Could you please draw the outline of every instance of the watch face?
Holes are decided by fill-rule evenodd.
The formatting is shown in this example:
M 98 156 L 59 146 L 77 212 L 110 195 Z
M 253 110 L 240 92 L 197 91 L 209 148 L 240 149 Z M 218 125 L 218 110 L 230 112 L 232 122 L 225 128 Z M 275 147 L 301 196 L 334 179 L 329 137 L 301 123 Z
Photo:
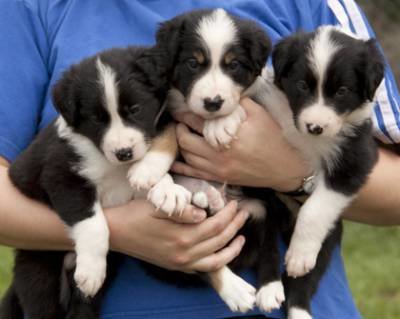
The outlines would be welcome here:
M 315 176 L 313 175 L 308 177 L 304 180 L 303 187 L 304 192 L 308 194 L 312 193 L 315 187 L 315 180 L 314 182 Z

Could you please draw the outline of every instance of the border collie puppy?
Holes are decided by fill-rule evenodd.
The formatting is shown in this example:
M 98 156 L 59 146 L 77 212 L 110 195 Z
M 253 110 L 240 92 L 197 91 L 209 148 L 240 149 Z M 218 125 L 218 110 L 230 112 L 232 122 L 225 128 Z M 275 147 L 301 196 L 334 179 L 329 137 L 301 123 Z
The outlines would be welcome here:
M 329 250 L 336 246 L 331 242 L 340 239 L 340 216 L 356 197 L 357 193 L 365 183 L 377 159 L 377 150 L 372 134 L 371 114 L 375 93 L 384 76 L 384 63 L 374 40 L 360 40 L 336 27 L 330 26 L 323 26 L 310 33 L 298 33 L 283 40 L 276 45 L 272 55 L 274 75 L 268 69 L 258 81 L 255 99 L 266 108 L 280 125 L 289 142 L 298 149 L 310 164 L 314 178 L 314 190 L 299 210 L 294 230 L 285 259 L 287 275 L 298 279 L 287 278 L 288 288 L 295 288 L 301 282 L 314 287 L 309 295 L 297 289 L 288 289 L 286 297 L 289 309 L 289 318 L 310 318 L 310 297 L 316 289 L 316 285 L 326 268 L 330 254 Z
M 124 204 L 142 194 L 138 189 L 150 189 L 149 199 L 162 210 L 170 214 L 182 211 L 190 201 L 190 193 L 179 185 L 175 185 L 167 172 L 174 159 L 177 147 L 174 127 L 161 111 L 167 91 L 167 80 L 161 72 L 163 68 L 161 54 L 153 48 L 130 47 L 125 49 L 112 49 L 86 59 L 66 71 L 53 90 L 54 105 L 61 115 L 41 133 L 29 147 L 12 165 L 9 172 L 11 181 L 22 193 L 51 207 L 67 225 L 71 237 L 75 245 L 76 263 L 74 278 L 77 287 L 83 297 L 93 297 L 100 289 L 106 276 L 106 258 L 109 247 L 109 229 L 103 213 L 103 208 Z M 60 304 L 60 281 L 65 253 L 29 251 L 19 250 L 17 254 L 12 288 L 8 296 L 16 297 L 27 318 L 62 318 L 66 315 Z
M 239 103 L 246 91 L 261 73 L 271 49 L 271 42 L 262 29 L 256 23 L 233 16 L 222 9 L 193 11 L 179 16 L 162 24 L 157 34 L 157 44 L 166 49 L 174 65 L 170 80 L 172 86 L 169 103 L 170 108 L 176 112 L 189 110 L 205 119 L 204 136 L 214 147 L 229 145 L 241 123 L 246 117 L 244 110 Z
M 205 119 L 204 136 L 214 147 L 228 146 L 246 115 L 239 103 L 241 98 L 246 95 L 246 91 L 260 75 L 271 49 L 271 42 L 263 30 L 256 23 L 233 16 L 222 9 L 194 11 L 181 15 L 161 24 L 157 34 L 157 46 L 167 51 L 169 60 L 173 62 L 170 78 L 171 88 L 169 96 L 169 107 L 172 112 L 193 112 Z M 239 199 L 239 207 L 248 210 L 251 216 L 250 220 L 242 230 L 247 239 L 242 255 L 230 266 L 234 268 L 251 267 L 257 268 L 261 286 L 265 283 L 280 277 L 279 269 L 272 279 L 265 276 L 270 273 L 264 269 L 270 264 L 275 264 L 279 258 L 279 253 L 270 255 L 269 242 L 275 245 L 275 241 L 269 239 L 268 221 L 264 202 L 267 198 L 260 196 L 262 200 L 244 197 L 241 190 L 228 187 L 222 194 L 218 190 L 221 186 L 182 176 L 175 176 L 175 181 L 183 185 L 194 194 L 193 203 L 198 206 L 209 209 L 211 214 L 225 206 L 226 198 Z M 235 274 L 226 266 L 220 270 L 212 273 L 205 274 L 206 278 L 216 290 L 231 310 L 245 312 L 252 308 L 256 302 L 264 310 L 272 309 L 271 303 L 277 302 L 272 298 L 256 296 L 256 289 Z M 280 303 L 284 299 L 283 286 L 279 285 L 277 295 Z M 171 274 L 163 277 L 172 278 Z M 179 281 L 178 273 L 175 279 Z

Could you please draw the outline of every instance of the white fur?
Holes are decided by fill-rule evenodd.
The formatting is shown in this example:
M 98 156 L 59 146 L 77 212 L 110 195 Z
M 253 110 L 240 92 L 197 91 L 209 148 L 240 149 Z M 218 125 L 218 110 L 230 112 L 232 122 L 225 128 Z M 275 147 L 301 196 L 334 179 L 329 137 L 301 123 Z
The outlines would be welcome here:
M 246 114 L 243 108 L 239 105 L 231 114 L 213 119 L 206 120 L 204 124 L 203 134 L 208 143 L 210 143 L 213 147 L 218 148 L 219 146 L 228 147 L 231 142 L 236 136 L 236 134 L 241 124 L 246 118 Z
M 198 207 L 201 208 L 205 209 L 209 206 L 208 201 L 208 199 L 206 193 L 202 191 L 201 191 L 193 194 L 192 199 L 192 203 Z
M 312 316 L 305 310 L 295 307 L 291 307 L 288 312 L 288 319 L 312 319 Z
M 175 158 L 170 154 L 166 152 L 154 151 L 150 150 L 143 158 L 141 161 L 132 165 L 128 172 L 128 178 L 131 185 L 133 187 L 140 190 L 141 189 L 148 190 L 161 180 L 164 175 L 167 174 Z
M 256 298 L 256 302 L 259 309 L 265 312 L 270 312 L 275 309 L 279 309 L 285 300 L 284 288 L 282 283 L 280 280 L 278 281 L 271 282 L 266 285 L 262 286 L 257 293 Z
M 155 186 L 151 188 L 148 194 L 148 199 L 159 209 L 166 213 L 170 216 L 174 214 L 181 214 L 186 206 L 191 203 L 191 193 L 182 186 L 174 183 L 172 178 L 169 174 L 165 174 L 161 179 Z
M 326 187 L 323 174 L 317 178 L 316 188 L 301 208 L 297 219 L 294 232 L 292 236 L 288 250 L 285 257 L 286 267 L 289 276 L 296 277 L 303 276 L 314 268 L 321 246 L 328 234 L 344 210 L 351 202 L 355 196 L 347 196 Z
M 267 212 L 265 206 L 261 201 L 254 199 L 244 199 L 239 201 L 238 206 L 239 209 L 242 210 L 249 212 L 249 213 L 252 218 L 252 219 L 259 220 L 265 219 L 267 215 Z
M 75 243 L 75 250 L 77 255 L 76 260 L 76 268 L 74 278 L 78 287 L 85 296 L 94 296 L 102 285 L 104 281 L 106 273 L 106 256 L 108 251 L 109 233 L 108 226 L 99 203 L 95 203 L 93 210 L 94 214 L 93 216 L 75 224 L 71 229 L 71 233 L 70 234 Z
M 75 149 L 76 153 L 80 155 L 81 159 L 79 166 L 74 168 L 79 175 L 88 179 L 96 186 L 102 207 L 108 207 L 125 204 L 133 197 L 134 193 L 127 180 L 126 175 L 130 164 L 117 165 L 113 165 L 98 149 L 91 140 L 82 135 L 73 132 L 61 116 L 56 122 L 59 136 L 68 140 L 69 144 Z
M 209 274 L 212 286 L 216 289 L 220 296 L 232 311 L 236 312 L 238 311 L 244 313 L 250 310 L 254 307 L 255 301 L 255 295 L 256 289 L 241 278 L 232 272 L 228 267 L 225 266 L 219 270 Z
M 118 112 L 118 85 L 116 81 L 116 75 L 114 71 L 111 67 L 106 65 L 101 62 L 100 58 L 97 59 L 97 67 L 99 75 L 99 83 L 104 87 L 104 103 L 111 119 L 111 122 L 103 138 L 101 147 L 108 160 L 112 163 L 117 164 L 121 162 L 116 158 L 115 154 L 119 149 L 130 148 L 133 152 L 133 158 L 131 162 L 140 159 L 147 153 L 148 147 L 143 133 L 139 130 L 124 124 Z
M 209 52 L 210 64 L 208 69 L 200 78 L 196 80 L 186 101 L 191 111 L 205 118 L 221 116 L 232 113 L 238 106 L 243 88 L 239 85 L 221 69 L 221 61 L 229 45 L 236 41 L 237 31 L 235 24 L 226 12 L 222 9 L 218 9 L 213 11 L 210 15 L 205 16 L 199 23 L 196 32 Z M 220 110 L 210 113 L 204 108 L 204 99 L 208 98 L 212 99 L 218 95 L 224 100 Z

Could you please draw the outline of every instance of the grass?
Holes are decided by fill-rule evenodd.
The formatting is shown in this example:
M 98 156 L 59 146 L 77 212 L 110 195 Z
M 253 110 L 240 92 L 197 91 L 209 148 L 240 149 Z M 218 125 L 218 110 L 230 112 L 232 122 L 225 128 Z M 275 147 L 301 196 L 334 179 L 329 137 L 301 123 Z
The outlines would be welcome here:
M 381 228 L 362 225 L 347 222 L 345 226 L 345 231 L 343 241 L 343 253 L 346 265 L 347 272 L 354 297 L 359 308 L 365 319 L 400 319 L 400 228 Z M 12 252 L 9 248 L 0 247 L 0 296 L 3 294 L 9 283 L 12 264 Z

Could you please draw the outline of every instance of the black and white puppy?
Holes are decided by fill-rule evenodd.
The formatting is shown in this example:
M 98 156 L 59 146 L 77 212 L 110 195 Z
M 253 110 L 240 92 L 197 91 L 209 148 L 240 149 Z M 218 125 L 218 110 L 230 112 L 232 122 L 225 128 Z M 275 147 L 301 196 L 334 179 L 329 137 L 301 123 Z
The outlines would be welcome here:
M 296 147 L 310 164 L 314 178 L 315 189 L 299 210 L 294 230 L 285 259 L 287 275 L 298 279 L 287 279 L 288 285 L 294 287 L 303 282 L 315 291 L 315 285 L 325 271 L 330 253 L 335 245 L 331 242 L 340 239 L 340 216 L 355 198 L 359 190 L 365 183 L 377 159 L 377 150 L 372 134 L 371 114 L 374 103 L 374 95 L 383 78 L 384 72 L 383 60 L 374 40 L 363 41 L 334 26 L 322 26 L 312 33 L 299 33 L 282 40 L 273 51 L 273 72 L 267 69 L 257 83 L 258 87 L 254 96 L 257 101 L 265 107 L 280 125 L 288 141 Z M 310 295 L 294 289 L 287 289 L 291 296 L 286 296 L 289 308 L 289 318 L 310 318 Z
M 271 49 L 271 42 L 264 32 L 256 23 L 233 16 L 222 9 L 193 11 L 179 16 L 162 24 L 157 34 L 157 44 L 167 49 L 174 66 L 170 80 L 172 87 L 170 91 L 169 107 L 176 112 L 181 111 L 185 112 L 190 111 L 206 119 L 203 133 L 206 139 L 215 147 L 229 145 L 241 123 L 246 117 L 245 113 L 239 102 L 247 90 L 261 73 Z
M 271 42 L 263 30 L 256 23 L 233 16 L 222 9 L 194 11 L 181 15 L 161 24 L 157 34 L 157 46 L 168 52 L 168 58 L 172 63 L 170 78 L 171 88 L 168 101 L 172 112 L 192 112 L 205 119 L 204 136 L 213 147 L 228 146 L 245 117 L 245 113 L 240 104 L 240 99 L 245 96 L 248 89 L 260 75 L 271 49 Z M 182 176 L 174 176 L 175 181 L 183 185 L 193 193 L 193 203 L 207 209 L 212 213 L 224 207 L 227 199 L 238 199 L 240 208 L 248 210 L 252 218 L 242 230 L 248 240 L 241 255 L 231 266 L 235 268 L 250 267 L 257 268 L 260 285 L 280 277 L 279 269 L 271 278 L 264 276 L 270 273 L 264 269 L 279 260 L 279 253 L 270 255 L 269 243 L 275 244 L 275 241 L 268 239 L 269 234 L 265 206 L 266 196 L 259 200 L 243 196 L 242 190 L 228 187 L 226 191 L 220 191 L 221 185 L 215 185 L 199 180 Z M 256 302 L 262 310 L 271 310 L 276 302 L 274 298 L 262 297 L 262 294 L 256 295 L 256 289 L 235 274 L 226 266 L 220 270 L 206 275 L 206 277 L 232 311 L 245 312 L 252 308 Z M 280 303 L 284 300 L 283 286 L 279 285 L 277 294 Z
M 104 208 L 123 204 L 143 194 L 138 189 L 150 189 L 149 199 L 158 207 L 170 214 L 182 211 L 186 204 L 190 203 L 190 193 L 181 186 L 174 184 L 168 170 L 176 155 L 177 147 L 174 127 L 162 111 L 167 91 L 167 83 L 163 69 L 163 55 L 153 48 L 130 47 L 125 49 L 112 49 L 86 59 L 66 71 L 53 90 L 54 103 L 60 115 L 54 122 L 41 132 L 27 150 L 18 157 L 9 170 L 11 181 L 22 193 L 51 207 L 64 222 L 75 245 L 76 263 L 74 278 L 77 287 L 84 297 L 93 297 L 98 292 L 106 276 L 106 258 L 109 248 L 109 229 L 103 213 Z M 17 254 L 11 295 L 17 298 L 27 318 L 64 318 L 66 309 L 60 307 L 60 280 L 65 254 L 60 252 L 37 252 L 20 250 Z

